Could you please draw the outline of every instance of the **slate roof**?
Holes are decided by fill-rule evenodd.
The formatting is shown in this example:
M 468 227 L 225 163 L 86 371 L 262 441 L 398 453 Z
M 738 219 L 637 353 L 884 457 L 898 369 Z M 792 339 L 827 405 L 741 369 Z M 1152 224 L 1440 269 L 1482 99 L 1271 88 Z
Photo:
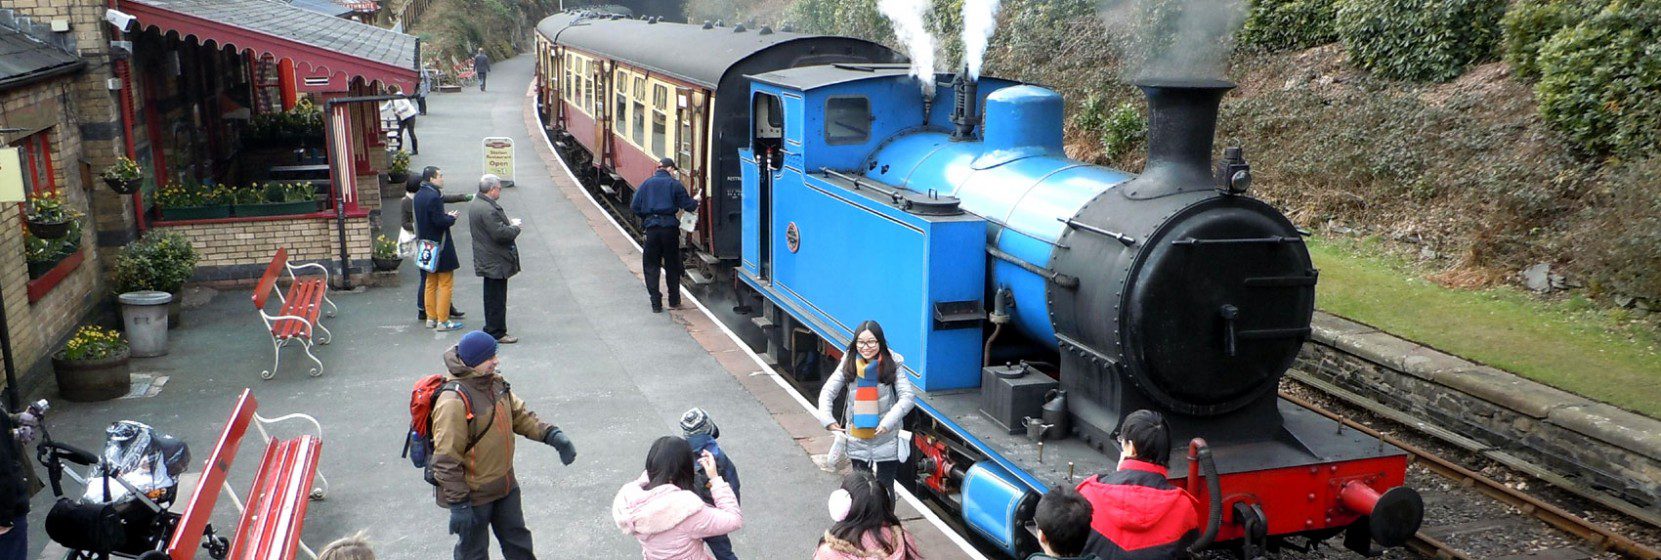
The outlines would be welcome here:
M 206 20 L 214 23 L 281 38 L 332 51 L 401 68 L 415 68 L 417 39 L 413 36 L 345 19 L 333 17 L 276 0 L 120 0 L 124 3 L 140 4 Z
M 84 61 L 74 54 L 19 29 L 22 25 L 8 17 L 0 18 L 0 89 L 7 89 L 31 83 L 55 75 L 76 70 L 84 65 Z
M 343 5 L 332 0 L 290 0 L 289 4 L 295 7 L 303 8 L 309 10 L 333 17 L 338 17 L 344 15 L 353 13 L 353 10 Z

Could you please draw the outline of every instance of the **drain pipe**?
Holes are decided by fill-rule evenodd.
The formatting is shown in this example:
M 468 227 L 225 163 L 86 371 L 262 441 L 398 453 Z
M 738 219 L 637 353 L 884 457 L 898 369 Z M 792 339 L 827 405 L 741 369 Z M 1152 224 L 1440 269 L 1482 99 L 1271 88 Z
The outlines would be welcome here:
M 339 240 L 339 262 L 342 278 L 342 289 L 352 290 L 351 272 L 346 229 L 346 217 L 342 196 L 346 187 L 341 181 L 336 181 L 331 178 L 334 201 L 337 232 Z M 410 96 L 390 95 L 377 95 L 373 96 L 344 97 L 326 100 L 322 109 L 326 119 L 324 129 L 325 141 L 331 160 L 334 159 L 334 106 L 358 103 L 377 103 L 400 99 L 410 99 Z M 334 163 L 351 166 L 351 161 Z

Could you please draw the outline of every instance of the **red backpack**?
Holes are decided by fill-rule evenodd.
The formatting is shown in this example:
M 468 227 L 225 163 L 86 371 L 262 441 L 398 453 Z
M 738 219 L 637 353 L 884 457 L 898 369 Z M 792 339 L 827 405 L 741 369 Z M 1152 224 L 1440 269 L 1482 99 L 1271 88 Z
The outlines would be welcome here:
M 426 478 L 429 482 L 433 482 L 429 467 L 433 451 L 432 412 L 438 395 L 446 391 L 454 391 L 462 401 L 466 412 L 466 417 L 469 427 L 475 416 L 467 392 L 461 389 L 458 382 L 448 379 L 444 374 L 432 374 L 419 379 L 412 389 L 409 406 L 411 415 L 410 427 L 404 443 L 404 450 L 402 456 L 410 459 L 414 467 L 427 470 Z M 478 439 L 472 439 L 463 453 L 468 452 L 478 443 Z M 492 423 L 495 415 L 491 414 Z

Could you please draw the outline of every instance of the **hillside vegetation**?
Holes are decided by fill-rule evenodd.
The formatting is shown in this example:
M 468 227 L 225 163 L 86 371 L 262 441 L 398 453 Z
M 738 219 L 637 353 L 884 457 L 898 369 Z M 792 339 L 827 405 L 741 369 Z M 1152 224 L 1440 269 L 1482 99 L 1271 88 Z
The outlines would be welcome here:
M 1654 328 L 1661 315 L 1661 269 L 1661 158 L 1653 155 L 1661 143 L 1661 0 L 1255 0 L 1241 10 L 1241 26 L 1231 42 L 1228 77 L 1241 85 L 1224 102 L 1218 144 L 1243 145 L 1257 177 L 1255 192 L 1286 210 L 1297 222 L 1324 235 L 1383 240 L 1367 246 L 1418 261 L 1430 280 L 1449 287 L 1474 288 L 1522 282 L 1522 270 L 1546 264 L 1545 282 L 1609 308 L 1632 308 L 1615 315 Z M 1144 117 L 1140 93 L 1126 83 L 1137 54 L 1134 33 L 1156 33 L 1193 3 L 1174 0 L 1004 0 L 986 72 L 1056 88 L 1068 99 L 1067 147 L 1075 157 L 1130 170 L 1141 169 Z M 791 24 L 802 30 L 864 37 L 894 45 L 893 35 L 873 0 L 692 0 L 687 11 Z M 941 70 L 960 66 L 961 46 L 956 39 L 962 0 L 931 0 Z

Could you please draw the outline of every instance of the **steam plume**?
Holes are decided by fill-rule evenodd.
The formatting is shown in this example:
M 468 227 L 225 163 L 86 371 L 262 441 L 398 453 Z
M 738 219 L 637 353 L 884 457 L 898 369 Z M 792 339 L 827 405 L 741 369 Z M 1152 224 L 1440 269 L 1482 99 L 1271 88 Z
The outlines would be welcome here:
M 1126 39 L 1127 77 L 1133 80 L 1187 80 L 1224 78 L 1229 56 L 1233 49 L 1233 34 L 1244 20 L 1246 0 L 1106 0 L 1102 5 L 1102 16 L 1109 32 Z
M 964 46 L 964 57 L 970 78 L 979 79 L 988 43 L 995 30 L 998 12 L 1000 8 L 1000 0 L 963 0 L 963 24 L 962 39 Z
M 924 95 L 933 97 L 935 87 L 935 39 L 928 30 L 924 18 L 930 6 L 928 0 L 879 0 L 878 10 L 890 21 L 898 41 L 904 44 L 911 62 L 910 74 L 919 80 Z

